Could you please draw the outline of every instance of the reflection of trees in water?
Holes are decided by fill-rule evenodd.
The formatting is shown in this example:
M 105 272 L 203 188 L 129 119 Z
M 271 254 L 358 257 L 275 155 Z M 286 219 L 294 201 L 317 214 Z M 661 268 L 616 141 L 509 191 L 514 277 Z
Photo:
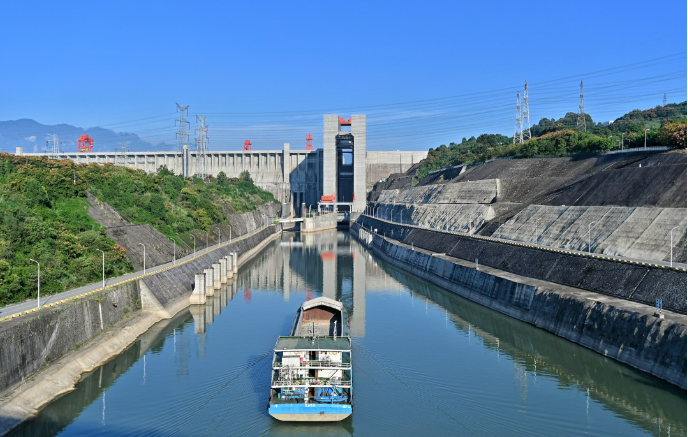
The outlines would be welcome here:
M 496 354 L 506 354 L 515 364 L 514 384 L 521 385 L 522 398 L 524 402 L 527 389 L 527 376 L 555 378 L 560 386 L 580 390 L 625 419 L 650 432 L 656 432 L 659 426 L 665 428 L 670 424 L 675 435 L 686 435 L 686 392 L 654 377 L 629 367 L 555 335 L 472 302 L 433 285 L 384 262 L 379 261 L 381 267 L 393 278 L 413 291 L 416 296 L 447 310 L 448 317 L 458 330 L 468 335 L 472 333 L 482 342 L 484 347 L 494 350 Z

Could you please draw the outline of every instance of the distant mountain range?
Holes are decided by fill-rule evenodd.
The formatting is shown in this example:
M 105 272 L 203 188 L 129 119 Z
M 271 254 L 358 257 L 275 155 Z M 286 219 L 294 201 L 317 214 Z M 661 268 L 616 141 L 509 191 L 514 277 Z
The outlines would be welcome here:
M 141 139 L 136 133 L 120 133 L 107 129 L 96 127 L 85 129 L 66 124 L 50 125 L 45 125 L 30 119 L 19 119 L 21 120 L 0 121 L 0 152 L 14 153 L 17 147 L 23 147 L 26 153 L 41 153 L 52 150 L 52 135 L 57 133 L 61 151 L 68 152 L 76 152 L 78 138 L 82 135 L 90 135 L 94 140 L 93 151 L 116 151 L 122 148 L 122 143 L 126 143 L 126 147 L 131 151 L 142 151 L 175 150 L 177 145 L 170 145 L 163 142 L 155 145 Z

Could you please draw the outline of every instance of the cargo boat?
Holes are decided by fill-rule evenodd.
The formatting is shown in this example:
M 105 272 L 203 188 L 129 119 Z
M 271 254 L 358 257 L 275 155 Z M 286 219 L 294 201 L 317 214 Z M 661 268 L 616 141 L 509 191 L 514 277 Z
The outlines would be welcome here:
M 320 297 L 304 302 L 297 311 L 289 336 L 280 336 L 277 341 L 274 350 L 268 412 L 274 418 L 283 421 L 341 421 L 352 414 L 352 377 L 351 340 L 349 335 L 347 315 L 342 303 L 326 297 Z

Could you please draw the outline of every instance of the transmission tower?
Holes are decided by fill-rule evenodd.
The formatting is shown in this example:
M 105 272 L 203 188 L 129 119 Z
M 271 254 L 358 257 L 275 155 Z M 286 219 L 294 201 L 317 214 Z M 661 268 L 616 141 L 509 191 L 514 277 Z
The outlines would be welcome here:
M 126 166 L 127 161 L 127 157 L 128 147 L 127 149 L 128 142 L 122 142 L 118 144 L 120 144 L 119 153 L 117 157 L 117 160 L 116 165 Z
M 667 104 L 667 93 L 664 93 L 663 98 L 663 106 L 666 106 Z
M 517 95 L 516 119 L 515 128 L 513 144 L 519 143 L 523 143 L 523 132 L 522 128 L 521 107 L 521 102 L 520 91 L 518 90 Z
M 581 79 L 580 90 L 580 95 L 579 112 L 577 122 L 577 129 L 582 129 L 585 131 L 587 131 L 586 127 L 586 123 L 584 111 L 584 99 L 583 86 L 583 82 Z
M 176 137 L 178 141 L 178 150 L 182 151 L 183 147 L 188 141 L 189 134 L 187 131 L 187 126 L 191 123 L 185 119 L 185 115 L 188 115 L 188 111 L 189 105 L 183 107 L 176 103 L 177 108 L 177 112 L 179 112 L 179 118 L 175 120 L 175 126 L 178 123 L 179 128 L 177 134 L 176 132 Z
M 58 135 L 56 134 L 47 134 L 52 136 L 52 140 L 50 140 L 46 141 L 46 145 L 47 147 L 50 143 L 50 157 L 54 159 L 58 159 L 60 152 L 61 154 L 60 148 L 60 144 L 64 143 L 58 139 Z
M 531 139 L 531 134 L 529 118 L 529 108 L 528 89 L 528 85 L 526 80 L 525 82 L 524 95 L 523 108 L 522 125 L 525 123 L 526 129 L 523 133 L 523 141 L 527 141 Z
M 207 154 L 207 147 L 208 143 L 207 132 L 208 127 L 205 123 L 206 116 L 201 117 L 197 115 L 196 118 L 199 125 L 197 129 L 196 148 L 196 176 L 206 180 L 208 179 L 207 162 L 206 158 Z

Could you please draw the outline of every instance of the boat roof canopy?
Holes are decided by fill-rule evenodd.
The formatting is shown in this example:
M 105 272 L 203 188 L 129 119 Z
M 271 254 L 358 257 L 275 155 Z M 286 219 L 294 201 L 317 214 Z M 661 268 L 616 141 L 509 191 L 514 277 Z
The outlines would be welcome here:
M 335 339 L 331 337 L 317 337 L 314 343 L 310 338 L 286 336 L 279 337 L 274 349 L 276 352 L 288 350 L 323 350 L 348 351 L 351 349 L 350 340 L 346 337 L 338 337 Z
M 341 312 L 343 308 L 342 303 L 330 298 L 322 296 L 317 298 L 306 301 L 302 304 L 301 309 L 305 311 L 312 308 L 320 306 L 325 306 L 330 307 L 336 310 Z

